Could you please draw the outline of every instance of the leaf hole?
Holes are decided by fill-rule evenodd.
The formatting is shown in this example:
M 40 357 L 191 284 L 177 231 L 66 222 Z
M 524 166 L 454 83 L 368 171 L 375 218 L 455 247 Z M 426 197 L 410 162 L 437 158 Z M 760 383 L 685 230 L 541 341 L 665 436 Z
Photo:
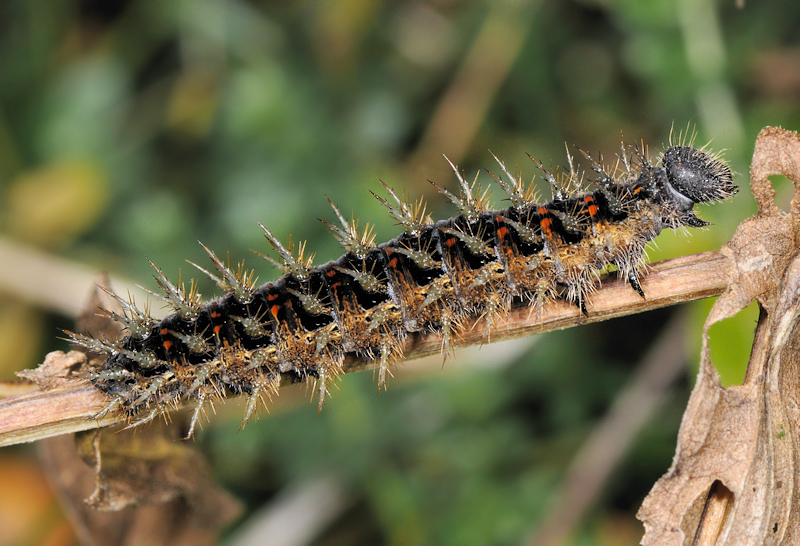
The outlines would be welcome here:
M 775 204 L 782 210 L 788 213 L 790 210 L 790 204 L 795 192 L 795 185 L 793 181 L 785 176 L 781 175 L 773 175 L 768 178 L 775 191 Z
M 759 316 L 759 306 L 755 301 L 734 316 L 721 321 L 711 326 L 708 339 L 711 361 L 718 371 L 722 385 L 726 387 L 743 384 L 752 347 Z

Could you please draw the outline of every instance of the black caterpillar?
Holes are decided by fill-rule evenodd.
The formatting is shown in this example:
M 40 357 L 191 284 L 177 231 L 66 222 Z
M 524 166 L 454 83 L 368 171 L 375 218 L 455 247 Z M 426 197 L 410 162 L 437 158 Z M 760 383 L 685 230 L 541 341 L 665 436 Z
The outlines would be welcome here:
M 264 397 L 277 391 L 282 373 L 315 380 L 321 408 L 330 383 L 341 371 L 346 352 L 376 361 L 381 388 L 391 365 L 401 358 L 404 337 L 410 332 L 428 330 L 440 334 L 445 356 L 468 319 L 478 317 L 490 326 L 518 299 L 537 305 L 552 298 L 565 298 L 586 313 L 586 302 L 599 271 L 610 265 L 644 298 L 639 276 L 645 245 L 665 228 L 706 226 L 692 211 L 695 203 L 719 201 L 737 192 L 730 169 L 716 155 L 684 145 L 670 146 L 663 155 L 661 168 L 651 163 L 645 148 L 624 146 L 612 172 L 583 152 L 595 174 L 593 191 L 580 193 L 581 180 L 568 153 L 569 173 L 550 172 L 532 158 L 554 190 L 554 200 L 541 204 L 532 189 L 497 160 L 503 176 L 490 174 L 509 196 L 510 208 L 489 211 L 477 182 L 468 183 L 451 162 L 460 184 L 459 196 L 437 186 L 459 208 L 459 216 L 434 223 L 426 214 L 422 201 L 410 205 L 383 183 L 391 201 L 375 195 L 404 228 L 399 237 L 375 246 L 371 228 L 360 230 L 331 204 L 341 226 L 324 222 L 348 251 L 337 260 L 314 268 L 304 253 L 304 244 L 287 249 L 262 225 L 267 238 L 283 260 L 283 265 L 265 256 L 285 273 L 280 279 L 255 287 L 253 272 L 240 265 L 234 271 L 203 245 L 220 276 L 193 264 L 213 279 L 226 295 L 203 304 L 193 285 L 172 284 L 155 264 L 156 280 L 165 295 L 157 295 L 176 311 L 159 322 L 115 294 L 124 313 L 106 313 L 124 324 L 129 335 L 118 342 L 70 333 L 74 342 L 108 357 L 86 373 L 89 381 L 111 398 L 101 414 L 120 411 L 133 426 L 144 423 L 191 398 L 197 404 L 189 428 L 190 437 L 207 402 L 228 392 L 249 395 L 243 426 Z

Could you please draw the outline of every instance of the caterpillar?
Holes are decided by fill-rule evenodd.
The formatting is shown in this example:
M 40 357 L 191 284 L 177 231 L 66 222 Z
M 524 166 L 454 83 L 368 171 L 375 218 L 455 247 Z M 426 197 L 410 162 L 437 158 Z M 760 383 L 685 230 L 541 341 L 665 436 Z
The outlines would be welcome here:
M 260 402 L 276 393 L 282 376 L 314 381 L 320 409 L 349 352 L 372 361 L 378 371 L 378 389 L 384 388 L 392 366 L 402 358 L 404 338 L 411 332 L 430 331 L 439 334 L 446 358 L 459 334 L 472 319 L 486 321 L 488 331 L 516 301 L 535 307 L 558 297 L 576 305 L 584 313 L 600 270 L 614 269 L 644 298 L 640 283 L 645 245 L 664 229 L 708 226 L 692 211 L 695 204 L 722 200 L 738 192 L 728 166 L 717 155 L 690 145 L 671 145 L 660 158 L 660 166 L 651 160 L 644 145 L 623 145 L 612 170 L 581 150 L 593 174 L 580 173 L 568 149 L 569 171 L 549 170 L 529 155 L 553 190 L 553 200 L 544 203 L 519 174 L 512 174 L 496 156 L 501 174 L 489 174 L 508 196 L 510 207 L 492 211 L 476 179 L 471 184 L 448 158 L 459 183 L 458 195 L 431 182 L 458 207 L 458 216 L 434 222 L 426 213 L 424 201 L 409 202 L 384 183 L 385 196 L 372 193 L 393 216 L 403 232 L 387 242 L 376 244 L 373 230 L 346 219 L 329 198 L 338 224 L 323 221 L 347 251 L 339 259 L 314 267 L 303 244 L 284 246 L 264 225 L 260 227 L 281 261 L 261 255 L 284 273 L 279 279 L 256 286 L 253 271 L 231 267 L 201 242 L 216 271 L 192 264 L 215 281 L 225 295 L 204 303 L 193 284 L 173 283 L 150 261 L 163 294 L 152 292 L 174 310 L 161 321 L 112 292 L 123 312 L 105 312 L 124 326 L 128 335 L 117 342 L 68 331 L 72 341 L 101 356 L 86 373 L 86 379 L 110 399 L 98 416 L 117 411 L 133 426 L 145 423 L 186 401 L 195 403 L 187 435 L 191 436 L 207 404 L 229 392 L 248 396 L 242 427 L 250 419 Z

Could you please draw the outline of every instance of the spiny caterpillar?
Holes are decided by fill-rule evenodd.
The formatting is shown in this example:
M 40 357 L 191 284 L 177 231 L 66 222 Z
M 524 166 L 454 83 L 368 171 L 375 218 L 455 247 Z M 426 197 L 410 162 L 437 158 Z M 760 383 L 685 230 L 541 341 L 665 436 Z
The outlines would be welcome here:
M 388 198 L 375 195 L 404 229 L 395 239 L 376 245 L 371 227 L 360 230 L 329 201 L 340 225 L 324 222 L 347 250 L 339 259 L 313 268 L 303 245 L 284 247 L 266 227 L 260 226 L 283 263 L 264 257 L 284 272 L 280 279 L 256 287 L 252 270 L 231 269 L 203 244 L 218 274 L 192 264 L 213 279 L 226 295 L 203 304 L 193 285 L 173 284 L 155 264 L 156 280 L 165 295 L 159 295 L 175 312 L 159 321 L 113 293 L 124 312 L 107 314 L 127 327 L 128 336 L 117 342 L 71 333 L 73 341 L 107 358 L 86 372 L 88 380 L 111 399 L 100 415 L 118 411 L 135 427 L 190 399 L 195 405 L 189 428 L 190 437 L 207 403 L 228 393 L 249 395 L 242 426 L 265 397 L 277 392 L 282 375 L 315 381 L 321 407 L 332 381 L 341 373 L 346 352 L 374 361 L 381 389 L 393 364 L 401 359 L 404 339 L 409 332 L 430 331 L 440 335 L 444 355 L 470 319 L 486 321 L 488 330 L 518 300 L 534 306 L 555 298 L 567 299 L 586 313 L 586 302 L 600 270 L 612 266 L 644 298 L 639 279 L 645 245 L 665 228 L 708 226 L 692 212 L 694 204 L 718 201 L 737 193 L 730 170 L 717 156 L 689 145 L 669 146 L 656 167 L 642 146 L 624 146 L 612 170 L 582 151 L 594 174 L 591 192 L 580 191 L 583 180 L 568 152 L 569 172 L 549 171 L 531 157 L 554 191 L 553 201 L 542 203 L 519 175 L 512 175 L 498 158 L 501 176 L 490 175 L 508 196 L 511 207 L 491 211 L 476 180 L 469 184 L 451 162 L 461 188 L 458 195 L 433 184 L 457 206 L 460 215 L 434 223 L 426 214 L 423 202 L 408 203 L 382 182 Z

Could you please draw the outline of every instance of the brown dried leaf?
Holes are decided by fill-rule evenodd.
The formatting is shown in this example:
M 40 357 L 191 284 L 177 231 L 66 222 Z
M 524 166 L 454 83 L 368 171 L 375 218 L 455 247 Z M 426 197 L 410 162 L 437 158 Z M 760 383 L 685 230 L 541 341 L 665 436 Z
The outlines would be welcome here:
M 82 543 L 100 546 L 175 545 L 198 546 L 216 543 L 220 528 L 238 515 L 241 507 L 236 500 L 215 485 L 209 474 L 208 466 L 192 444 L 181 443 L 164 433 L 165 427 L 150 426 L 145 430 L 114 432 L 110 430 L 79 433 L 77 443 L 70 435 L 44 440 L 40 446 L 40 454 L 51 481 L 56 487 L 62 502 Z
M 86 462 L 94 468 L 96 473 L 96 489 L 85 502 L 92 508 L 103 511 L 118 511 L 128 507 L 167 503 L 177 499 L 184 499 L 199 526 L 213 529 L 227 522 L 236 511 L 236 503 L 225 493 L 217 488 L 210 474 L 210 469 L 194 444 L 179 441 L 176 427 L 163 427 L 150 427 L 145 431 L 128 429 L 114 434 L 110 434 L 96 431 L 80 434 L 76 437 L 79 452 Z
M 796 458 L 800 445 L 800 397 L 797 391 L 800 378 L 800 331 L 800 138 L 799 134 L 767 126 L 757 138 L 751 171 L 751 187 L 759 208 L 758 214 L 742 223 L 730 243 L 722 250 L 735 263 L 729 289 L 718 299 L 705 323 L 702 358 L 699 375 L 680 429 L 676 455 L 669 471 L 656 483 L 637 514 L 647 529 L 642 544 L 689 544 L 748 545 L 800 543 L 800 467 Z M 708 353 L 708 329 L 715 323 L 736 314 L 754 300 L 759 302 L 761 313 L 744 385 L 723 388 Z M 767 176 L 783 174 L 796 184 L 790 214 L 783 213 L 774 203 L 775 192 Z
M 66 354 L 60 351 L 51 352 L 46 355 L 44 362 L 34 369 L 28 369 L 15 372 L 18 377 L 35 383 L 43 390 L 51 390 L 60 387 L 69 387 L 75 384 L 75 372 L 87 363 L 86 353 L 73 350 Z
M 184 545 L 199 546 L 216 543 L 220 528 L 237 516 L 240 510 L 239 503 L 215 484 L 207 464 L 194 444 L 178 442 L 181 427 L 154 424 L 140 429 L 94 431 L 45 440 L 41 445 L 40 456 L 82 542 L 94 545 Z M 23 374 L 44 388 L 72 384 L 66 373 L 86 364 L 87 356 L 84 352 L 72 351 L 67 355 L 51 352 L 44 364 Z M 120 312 L 118 302 L 98 288 L 78 320 L 78 330 L 115 340 L 121 333 L 119 326 L 106 315 L 97 315 L 100 307 Z M 107 285 L 107 280 L 101 278 L 99 283 Z

